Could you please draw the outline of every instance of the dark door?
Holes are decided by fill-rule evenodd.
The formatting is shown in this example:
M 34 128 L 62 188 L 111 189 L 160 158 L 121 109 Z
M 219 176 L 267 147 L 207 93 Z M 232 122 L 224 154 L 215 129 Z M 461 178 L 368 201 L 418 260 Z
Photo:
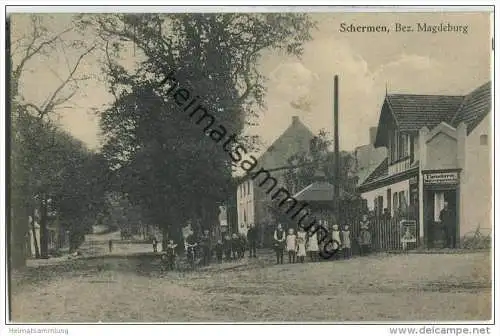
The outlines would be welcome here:
M 424 210 L 424 237 L 425 243 L 427 247 L 434 247 L 434 240 L 436 235 L 434 227 L 435 227 L 434 216 L 434 193 L 428 190 L 424 192 L 423 202 Z
M 456 245 L 458 234 L 458 223 L 457 219 L 458 219 L 457 193 L 455 190 L 445 191 L 444 196 L 445 202 L 447 202 L 452 215 L 449 223 L 442 223 L 446 225 L 445 230 L 446 238 L 445 236 L 446 246 L 449 247 L 456 247 Z

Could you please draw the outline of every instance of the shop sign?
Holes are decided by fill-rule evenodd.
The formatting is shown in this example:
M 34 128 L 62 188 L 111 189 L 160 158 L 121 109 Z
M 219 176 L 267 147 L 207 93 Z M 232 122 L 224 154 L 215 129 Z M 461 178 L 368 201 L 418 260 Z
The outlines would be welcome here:
M 433 172 L 431 173 L 424 173 L 423 178 L 424 184 L 429 185 L 439 185 L 437 184 L 443 185 L 458 184 L 459 178 L 458 172 Z

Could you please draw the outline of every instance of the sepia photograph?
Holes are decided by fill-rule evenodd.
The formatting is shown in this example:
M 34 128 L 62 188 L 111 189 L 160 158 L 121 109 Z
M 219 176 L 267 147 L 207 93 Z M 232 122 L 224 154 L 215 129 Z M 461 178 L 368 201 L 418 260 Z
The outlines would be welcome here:
M 388 334 L 489 334 L 493 316 L 493 193 L 494 189 L 493 76 L 493 7 L 459 10 L 362 9 L 298 7 L 213 7 L 207 11 L 188 6 L 163 9 L 148 6 L 147 10 L 80 7 L 62 12 L 51 6 L 38 11 L 24 7 L 6 13 L 6 223 L 6 311 L 9 334 L 26 334 L 28 324 L 215 323 L 271 324 L 276 323 L 386 323 L 477 323 L 483 327 L 462 327 L 448 331 L 388 330 Z M 64 329 L 37 326 L 30 333 L 65 334 Z

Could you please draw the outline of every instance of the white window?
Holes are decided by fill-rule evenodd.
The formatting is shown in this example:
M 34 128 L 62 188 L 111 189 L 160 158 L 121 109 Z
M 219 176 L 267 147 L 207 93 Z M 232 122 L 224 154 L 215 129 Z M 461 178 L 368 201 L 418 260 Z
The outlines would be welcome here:
M 397 130 L 392 130 L 394 131 L 389 132 L 389 139 L 388 143 L 389 151 L 390 161 L 393 162 L 406 158 L 409 154 L 410 140 L 410 135 L 402 133 Z

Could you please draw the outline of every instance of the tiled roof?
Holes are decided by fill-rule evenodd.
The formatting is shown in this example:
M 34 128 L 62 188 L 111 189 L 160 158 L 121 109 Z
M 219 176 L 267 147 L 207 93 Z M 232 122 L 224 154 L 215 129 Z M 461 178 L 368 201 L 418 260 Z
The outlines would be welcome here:
M 311 184 L 303 189 L 293 196 L 293 197 L 299 201 L 333 201 L 334 191 L 333 185 L 325 181 L 319 181 Z M 355 196 L 341 189 L 340 192 L 340 199 L 351 199 L 355 197 Z
M 491 82 L 488 82 L 467 95 L 452 121 L 452 126 L 456 127 L 463 121 L 467 126 L 467 134 L 469 134 L 483 119 L 489 112 L 491 108 Z
M 389 107 L 392 112 L 401 131 L 417 131 L 426 125 L 430 130 L 439 124 L 444 121 L 450 123 L 464 100 L 463 96 L 424 95 L 404 94 L 391 94 L 386 97 Z
M 443 121 L 451 126 L 456 127 L 463 121 L 467 126 L 467 135 L 478 125 L 491 110 L 491 82 L 487 82 L 467 95 L 463 96 L 424 95 L 396 94 L 387 95 L 382 111 L 379 122 L 379 126 L 387 121 L 388 113 L 392 113 L 400 131 L 417 131 L 425 126 L 431 130 Z M 388 176 L 388 159 L 383 160 L 364 181 L 358 181 L 358 186 L 369 184 Z M 385 146 L 383 135 L 380 131 L 382 127 L 378 127 L 376 146 L 380 145 Z M 418 166 L 418 161 L 413 163 L 410 169 L 414 168 Z
M 372 182 L 382 178 L 388 176 L 388 160 L 386 157 L 373 172 L 368 176 L 363 183 L 364 184 L 368 184 Z
M 310 147 L 310 142 L 314 137 L 314 135 L 307 126 L 305 126 L 298 118 L 293 120 L 291 125 L 278 137 L 258 159 L 259 167 L 263 167 L 269 170 L 286 166 L 290 166 L 289 159 L 291 157 L 302 152 L 308 152 Z

